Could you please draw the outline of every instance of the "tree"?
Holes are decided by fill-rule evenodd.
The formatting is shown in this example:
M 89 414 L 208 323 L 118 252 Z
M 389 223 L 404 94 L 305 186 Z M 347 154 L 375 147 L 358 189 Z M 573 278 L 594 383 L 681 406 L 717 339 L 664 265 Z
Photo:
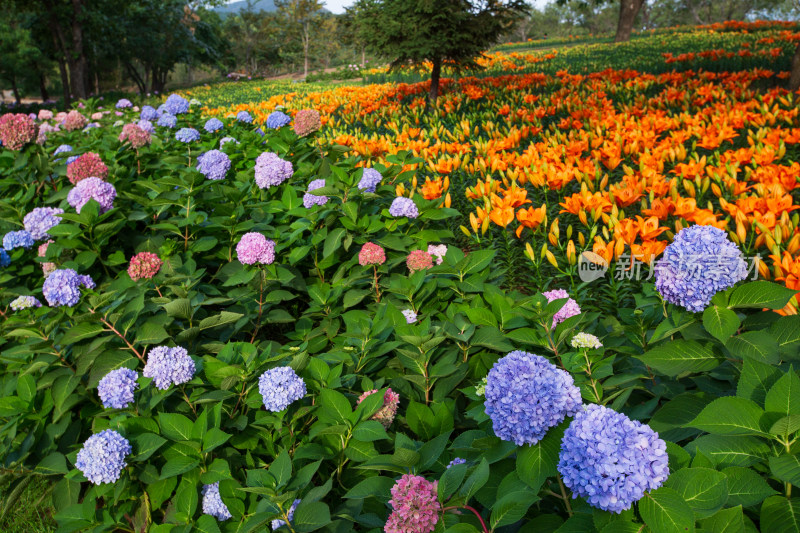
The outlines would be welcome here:
M 319 23 L 320 15 L 320 11 L 323 6 L 319 0 L 276 0 L 275 5 L 286 18 L 289 24 L 298 30 L 302 42 L 304 62 L 304 77 L 308 76 L 309 56 L 309 51 L 311 38 L 312 26 Z
M 392 68 L 413 64 L 431 63 L 431 83 L 427 104 L 434 105 L 439 93 L 441 70 L 445 62 L 458 69 L 477 66 L 474 59 L 498 39 L 500 35 L 509 30 L 515 21 L 529 11 L 529 6 L 522 0 L 357 0 L 354 10 L 358 34 L 369 50 L 381 56 L 392 58 Z

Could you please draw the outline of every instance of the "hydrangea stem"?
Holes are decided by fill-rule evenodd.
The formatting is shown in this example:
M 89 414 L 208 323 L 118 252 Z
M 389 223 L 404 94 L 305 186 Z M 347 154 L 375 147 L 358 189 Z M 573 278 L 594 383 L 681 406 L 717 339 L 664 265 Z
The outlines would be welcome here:
M 573 512 L 571 506 L 570 500 L 566 493 L 566 489 L 564 485 L 560 475 L 556 475 L 557 479 L 560 489 L 563 500 L 569 517 L 573 517 Z
M 442 512 L 445 512 L 451 510 L 465 509 L 471 512 L 476 516 L 480 523 L 484 533 L 490 533 L 491 531 L 487 526 L 483 518 L 477 510 L 470 506 L 466 505 L 459 506 L 455 506 L 445 507 Z

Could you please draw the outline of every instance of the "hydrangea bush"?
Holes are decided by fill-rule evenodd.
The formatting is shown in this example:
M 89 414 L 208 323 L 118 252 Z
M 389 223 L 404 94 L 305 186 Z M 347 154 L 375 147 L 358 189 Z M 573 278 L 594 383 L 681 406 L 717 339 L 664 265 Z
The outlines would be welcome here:
M 38 145 L 28 121 L 12 118 L 14 149 L 0 149 L 0 226 L 6 246 L 0 252 L 0 387 L 0 458 L 12 484 L 6 506 L 33 476 L 47 480 L 61 531 L 108 530 L 168 532 L 213 531 L 535 532 L 573 531 L 791 531 L 800 503 L 796 496 L 799 403 L 800 316 L 778 314 L 795 292 L 765 281 L 742 282 L 738 260 L 719 276 L 703 261 L 682 273 L 681 252 L 739 258 L 723 233 L 700 228 L 680 235 L 653 282 L 643 285 L 635 308 L 622 308 L 613 316 L 599 314 L 590 290 L 561 277 L 548 285 L 500 289 L 505 275 L 493 249 L 463 248 L 452 231 L 464 222 L 459 212 L 395 184 L 411 182 L 421 161 L 405 151 L 388 156 L 386 166 L 360 160 L 342 147 L 318 142 L 318 113 L 272 114 L 265 124 L 229 117 L 212 123 L 182 96 L 150 107 L 117 106 L 122 116 L 102 116 L 97 127 L 84 131 L 91 109 L 65 115 L 65 126 Z M 104 176 L 69 173 L 67 158 L 89 154 Z M 134 149 L 133 132 L 134 122 L 150 135 Z M 166 113 L 175 119 L 174 128 L 156 124 Z M 34 119 L 33 131 L 54 118 Z

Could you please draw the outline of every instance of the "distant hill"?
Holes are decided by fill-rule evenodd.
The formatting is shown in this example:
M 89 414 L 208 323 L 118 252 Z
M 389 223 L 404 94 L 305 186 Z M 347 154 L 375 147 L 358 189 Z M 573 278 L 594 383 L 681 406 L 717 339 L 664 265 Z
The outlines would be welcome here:
M 247 0 L 241 0 L 234 2 L 215 8 L 214 10 L 222 15 L 235 14 L 247 7 Z M 264 11 L 271 12 L 277 10 L 273 0 L 258 0 L 253 3 L 253 9 L 255 12 Z

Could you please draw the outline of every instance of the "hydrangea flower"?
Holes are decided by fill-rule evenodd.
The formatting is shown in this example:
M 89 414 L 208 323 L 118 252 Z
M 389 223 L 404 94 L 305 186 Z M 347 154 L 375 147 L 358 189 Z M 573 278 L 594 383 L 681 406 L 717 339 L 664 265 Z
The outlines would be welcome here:
M 269 189 L 270 187 L 279 185 L 291 177 L 293 173 L 293 168 L 292 163 L 281 158 L 276 153 L 266 152 L 257 157 L 255 167 L 255 182 L 260 189 Z
M 10 257 L 6 251 L 4 249 L 0 248 L 0 268 L 4 268 L 8 267 L 11 263 Z
M 147 252 L 140 252 L 131 258 L 128 269 L 128 273 L 132 280 L 137 281 L 141 279 L 150 279 L 157 274 L 163 263 L 161 259 L 155 253 Z
M 433 267 L 433 257 L 427 252 L 420 250 L 414 250 L 407 257 L 406 263 L 409 269 L 412 274 L 421 270 L 426 270 Z
M 411 309 L 407 309 L 402 311 L 402 313 L 404 316 L 406 320 L 407 324 L 411 324 L 417 322 L 417 313 L 415 312 Z
M 29 232 L 31 236 L 35 240 L 42 240 L 50 237 L 47 233 L 48 230 L 58 225 L 61 220 L 57 215 L 63 214 L 65 210 L 58 208 L 45 207 L 43 208 L 35 208 L 24 217 L 23 222 L 25 230 Z
M 38 299 L 33 296 L 28 295 L 24 295 L 16 298 L 10 304 L 11 309 L 15 311 L 41 307 L 41 303 Z
M 157 121 L 157 126 L 169 128 L 174 128 L 177 124 L 177 118 L 173 115 L 168 113 L 164 113 L 166 114 L 161 115 Z
M 266 121 L 266 127 L 272 129 L 278 129 L 291 123 L 291 118 L 283 112 L 279 111 L 273 111 L 268 117 Z
M 462 458 L 458 457 L 455 457 L 446 467 L 447 469 L 460 464 L 465 464 L 466 460 Z
M 388 429 L 395 417 L 399 405 L 400 395 L 394 392 L 388 387 L 384 394 L 383 405 L 380 410 L 373 414 L 370 419 L 378 421 L 386 428 Z M 357 403 L 360 404 L 369 396 L 379 391 L 376 389 L 365 392 L 360 396 Z
M 48 120 L 52 119 L 54 115 L 52 111 L 48 109 L 40 109 L 37 116 L 39 120 Z
M 604 406 L 591 404 L 578 411 L 563 437 L 558 466 L 565 485 L 573 491 L 573 499 L 581 495 L 591 506 L 607 511 L 619 513 L 630 508 L 632 504 L 642 498 L 645 492 L 659 488 L 669 475 L 668 458 L 665 442 L 648 426 Z
M 173 384 L 178 385 L 190 381 L 193 377 L 196 369 L 195 364 L 185 348 L 179 347 L 160 346 L 150 350 L 143 372 L 143 376 L 153 378 L 153 382 L 158 389 L 167 390 Z
M 56 263 L 48 262 L 41 263 L 44 276 L 46 277 L 56 269 Z M 46 257 L 46 253 L 49 245 L 55 241 L 50 240 L 38 246 L 38 251 L 37 256 L 41 258 Z
M 372 168 L 365 168 L 357 187 L 364 192 L 375 193 L 377 186 L 382 182 L 382 175 L 376 170 Z
M 119 141 L 122 142 L 128 141 L 133 149 L 138 149 L 151 143 L 151 135 L 136 124 L 125 124 L 119 137 Z
M 603 346 L 600 340 L 595 335 L 583 332 L 579 332 L 573 337 L 570 342 L 573 348 L 593 349 L 597 349 Z
M 729 288 L 747 277 L 747 265 L 739 248 L 729 240 L 725 231 L 712 226 L 701 226 L 697 225 L 682 229 L 675 237 L 674 240 L 665 250 L 661 260 L 656 263 L 656 288 L 666 301 L 683 307 L 692 312 L 701 312 L 708 306 L 714 294 Z
M 68 152 L 73 152 L 73 147 L 67 144 L 63 144 L 56 148 L 53 154 L 55 156 L 61 153 Z M 67 160 L 67 165 L 79 157 L 77 156 L 70 156 Z M 54 162 L 59 162 L 61 158 L 54 158 Z
M 249 265 L 258 263 L 263 264 L 273 264 L 275 257 L 275 242 L 256 232 L 249 232 L 244 235 L 237 245 L 236 250 L 238 259 L 242 264 Z
M 81 180 L 68 194 L 67 199 L 68 203 L 80 213 L 83 206 L 92 198 L 100 204 L 100 212 L 103 213 L 113 208 L 113 203 L 116 196 L 116 191 L 113 185 L 96 177 L 92 177 Z
M 447 252 L 447 246 L 443 244 L 438 245 L 429 245 L 427 251 L 428 254 L 435 258 L 437 265 L 442 265 L 443 259 Z
M 112 483 L 118 480 L 122 471 L 126 466 L 125 458 L 132 452 L 132 448 L 128 440 L 112 429 L 108 429 L 93 435 L 87 439 L 82 448 L 78 453 L 75 465 L 89 481 L 96 485 L 107 483 Z
M 268 370 L 261 375 L 259 379 L 259 391 L 262 396 L 263 402 L 266 409 L 272 412 L 279 412 L 284 410 L 292 403 L 303 398 L 307 394 L 306 386 L 302 378 L 298 376 L 291 367 L 286 366 L 284 367 L 278 367 Z
M 321 120 L 319 112 L 313 109 L 305 109 L 297 112 L 294 119 L 294 131 L 298 136 L 303 137 L 317 131 L 321 128 Z
M 18 231 L 12 231 L 5 234 L 3 238 L 3 247 L 7 252 L 20 247 L 27 249 L 33 246 L 34 242 L 33 236 L 27 230 L 20 230 Z
M 328 201 L 328 196 L 319 196 L 310 194 L 310 192 L 325 186 L 325 179 L 318 179 L 312 181 L 309 185 L 307 191 L 304 195 L 303 199 L 303 203 L 306 208 L 310 208 L 315 205 L 325 205 Z
M 91 277 L 87 275 L 79 275 L 74 269 L 56 269 L 46 277 L 43 286 L 43 294 L 50 307 L 64 306 L 73 307 L 80 299 L 80 288 L 81 286 L 91 289 L 95 288 L 95 284 Z
M 203 513 L 214 517 L 219 521 L 224 521 L 230 519 L 232 516 L 227 507 L 222 500 L 219 491 L 219 482 L 204 485 L 202 491 L 202 509 Z
M 393 201 L 389 209 L 390 214 L 395 217 L 400 217 L 417 218 L 419 214 L 418 208 L 412 199 L 404 197 L 396 197 Z
M 233 142 L 238 145 L 239 143 L 236 139 L 232 137 L 226 136 L 227 137 L 223 137 L 220 141 L 220 148 L 222 148 L 225 144 L 229 142 Z
M 204 128 L 207 132 L 212 133 L 217 131 L 223 128 L 223 122 L 216 118 L 212 118 L 207 120 L 204 126 Z
M 552 325 L 555 329 L 556 325 L 573 316 L 580 314 L 581 310 L 578 304 L 574 299 L 570 298 L 568 292 L 562 289 L 555 289 L 557 290 L 548 291 L 543 293 L 549 302 L 562 299 L 569 299 L 555 315 L 554 314 Z
M 188 100 L 178 94 L 171 94 L 163 105 L 166 112 L 172 115 L 176 115 L 189 112 L 190 104 Z
M 241 111 L 237 113 L 236 118 L 237 121 L 242 122 L 249 124 L 253 122 L 253 119 L 249 112 L 245 111 Z
M 475 393 L 479 396 L 485 396 L 485 393 L 486 387 L 488 383 L 488 376 L 484 376 L 476 387 Z
M 433 532 L 438 521 L 441 508 L 438 499 L 438 481 L 430 482 L 423 477 L 409 474 L 404 474 L 391 490 L 392 497 L 389 502 L 393 509 L 384 527 L 385 533 L 429 533 Z
M 98 394 L 105 408 L 109 408 L 122 409 L 134 402 L 134 392 L 138 387 L 137 379 L 139 374 L 135 371 L 127 368 L 119 368 L 108 373 L 101 379 L 98 385 Z
M 520 446 L 526 444 L 535 444 L 541 440 L 550 428 L 562 422 L 566 416 L 574 414 L 581 405 L 581 394 L 569 373 L 559 369 L 542 356 L 521 351 L 513 351 L 496 362 L 488 374 L 485 392 L 485 411 L 492 421 L 495 434 L 503 440 L 510 441 Z
M 123 98 L 122 98 L 115 104 L 115 108 L 118 109 L 124 109 L 133 107 L 133 105 L 131 101 L 127 99 Z
M 192 128 L 186 128 L 186 127 L 178 130 L 175 135 L 175 139 L 181 142 L 185 143 L 189 143 L 200 139 L 200 134 L 196 129 Z
M 152 121 L 158 118 L 159 114 L 156 109 L 149 105 L 142 106 L 139 116 L 141 120 Z
M 193 98 L 189 100 L 190 106 L 194 106 L 201 105 L 201 103 L 198 99 L 194 98 Z
M 72 110 L 67 113 L 63 123 L 64 127 L 67 131 L 74 131 L 85 128 L 88 123 L 88 119 L 77 110 Z
M 386 261 L 385 250 L 380 246 L 371 242 L 367 242 L 362 247 L 358 254 L 359 264 L 363 266 L 376 265 L 381 265 Z
M 68 164 L 67 169 L 67 176 L 69 180 L 73 185 L 81 181 L 91 177 L 98 178 L 104 181 L 108 176 L 109 170 L 106 164 L 102 160 L 98 153 L 91 152 L 87 152 Z
M 98 112 L 94 113 L 89 117 L 93 120 L 101 120 L 103 117 L 103 113 L 101 112 Z
M 231 161 L 228 155 L 219 150 L 213 149 L 200 155 L 197 159 L 197 168 L 208 180 L 219 180 L 224 179 L 231 166 Z
M 297 507 L 301 501 L 301 499 L 295 499 L 287 512 L 287 517 L 290 522 L 294 519 L 294 513 Z M 274 531 L 283 526 L 287 523 L 281 519 L 274 519 L 271 523 L 271 529 Z
M 37 137 L 36 144 L 43 145 L 46 141 L 49 134 L 52 133 L 61 131 L 59 125 L 51 125 L 48 123 L 44 123 L 40 125 Z
M 36 125 L 33 119 L 23 114 L 14 114 L 8 113 L 0 116 L 0 139 L 4 148 L 16 151 L 20 150 L 27 144 L 31 142 L 35 139 L 37 131 Z
M 142 119 L 137 122 L 138 126 L 145 131 L 152 135 L 153 134 L 155 133 L 155 128 L 152 123 L 151 121 Z

